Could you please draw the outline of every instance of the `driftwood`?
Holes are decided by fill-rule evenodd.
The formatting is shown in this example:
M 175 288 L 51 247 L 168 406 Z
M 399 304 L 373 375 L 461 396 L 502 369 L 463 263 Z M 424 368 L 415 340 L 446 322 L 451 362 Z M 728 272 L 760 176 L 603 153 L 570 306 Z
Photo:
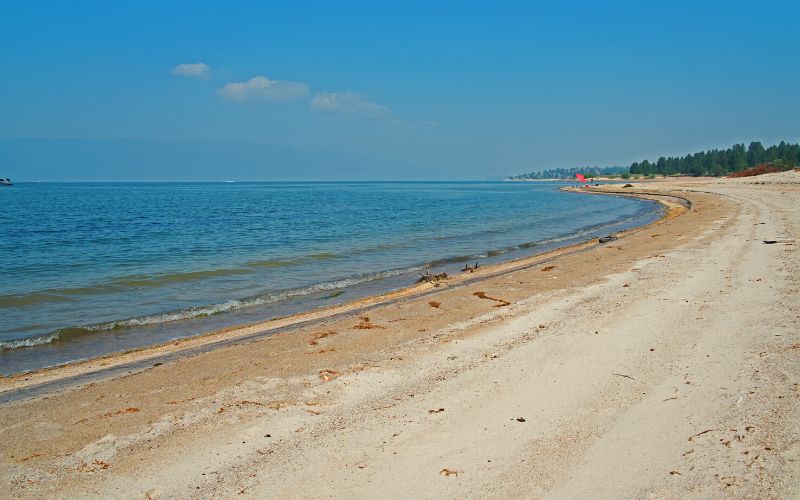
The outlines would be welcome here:
M 461 271 L 463 272 L 467 272 L 471 273 L 478 269 L 480 267 L 478 261 L 477 263 L 477 260 L 475 264 L 471 266 L 468 263 Z
M 494 301 L 499 303 L 492 307 L 502 307 L 510 305 L 512 303 L 506 300 L 488 296 L 485 292 L 481 291 L 477 291 L 472 294 L 479 298 Z
M 698 437 L 702 435 L 716 430 L 717 429 L 708 429 L 701 432 L 697 433 L 693 435 L 688 438 L 688 441 L 693 441 L 693 438 Z
M 431 274 L 429 270 L 424 274 L 420 274 L 420 278 L 417 281 L 417 283 L 430 283 L 437 284 L 448 279 L 448 276 L 446 272 L 435 274 Z
M 356 325 L 352 328 L 357 329 L 365 330 L 370 329 L 385 329 L 385 326 L 375 324 L 371 322 L 369 316 L 361 316 L 359 324 Z

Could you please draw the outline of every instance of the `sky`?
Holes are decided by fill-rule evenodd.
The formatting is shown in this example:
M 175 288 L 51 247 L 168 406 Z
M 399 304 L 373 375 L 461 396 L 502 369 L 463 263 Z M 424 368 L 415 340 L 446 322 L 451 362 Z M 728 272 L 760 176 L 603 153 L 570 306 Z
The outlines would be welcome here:
M 325 174 L 273 161 L 243 161 L 235 175 L 241 179 L 484 179 L 555 167 L 618 165 L 756 140 L 768 143 L 800 139 L 800 36 L 796 30 L 800 2 L 682 1 L 660 2 L 330 2 L 100 1 L 42 2 L 33 0 L 0 3 L 0 178 L 10 175 L 23 180 L 63 180 L 65 163 L 76 179 L 206 179 L 209 166 L 178 165 L 194 147 L 215 147 L 224 159 L 225 143 L 289 149 L 318 163 L 336 157 Z M 132 164 L 85 152 L 122 145 L 115 156 L 132 155 Z M 158 160 L 158 147 L 182 150 L 168 162 Z M 82 146 L 70 154 L 63 153 L 63 140 L 79 141 Z M 149 153 L 137 157 L 140 144 L 149 144 Z M 136 169 L 135 162 L 152 162 L 151 169 Z

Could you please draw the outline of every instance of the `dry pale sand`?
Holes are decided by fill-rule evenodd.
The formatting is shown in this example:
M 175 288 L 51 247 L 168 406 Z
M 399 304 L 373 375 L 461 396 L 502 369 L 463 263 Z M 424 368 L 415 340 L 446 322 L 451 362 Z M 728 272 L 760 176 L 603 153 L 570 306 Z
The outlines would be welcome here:
M 221 333 L 151 350 L 0 380 L 0 396 L 12 401 L 0 405 L 0 496 L 7 497 L 415 497 L 435 498 L 494 497 L 616 498 L 645 497 L 800 497 L 800 315 L 799 272 L 800 174 L 791 172 L 736 180 L 683 180 L 637 184 L 627 191 L 669 192 L 693 201 L 691 209 L 605 245 L 588 244 L 462 276 L 434 289 L 429 285 L 345 308 L 306 315 L 307 323 L 286 320 Z M 270 327 L 286 330 L 271 337 L 259 334 Z

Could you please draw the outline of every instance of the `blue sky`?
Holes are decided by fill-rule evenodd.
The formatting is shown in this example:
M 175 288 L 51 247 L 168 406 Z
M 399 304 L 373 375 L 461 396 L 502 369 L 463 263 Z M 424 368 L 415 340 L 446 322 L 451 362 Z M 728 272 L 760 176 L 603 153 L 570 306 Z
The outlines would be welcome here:
M 504 2 L 399 2 L 390 6 L 374 2 L 27 2 L 0 4 L 0 139 L 51 138 L 163 141 L 236 141 L 362 156 L 374 164 L 372 174 L 340 167 L 339 177 L 479 179 L 551 167 L 618 164 L 756 139 L 768 142 L 800 138 L 799 35 L 800 2 Z M 39 164 L 36 177 L 48 178 L 48 166 Z

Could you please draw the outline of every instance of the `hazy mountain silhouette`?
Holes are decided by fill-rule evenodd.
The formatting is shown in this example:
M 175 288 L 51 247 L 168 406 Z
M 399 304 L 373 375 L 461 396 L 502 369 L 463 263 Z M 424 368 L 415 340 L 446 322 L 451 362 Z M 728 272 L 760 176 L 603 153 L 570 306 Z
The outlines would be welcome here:
M 9 177 L 16 181 L 148 181 L 293 180 L 373 180 L 408 178 L 414 175 L 414 169 L 397 162 L 375 161 L 359 155 L 333 151 L 308 151 L 280 145 L 263 145 L 241 142 L 186 141 L 164 142 L 137 140 L 17 139 L 0 139 L 0 176 Z

